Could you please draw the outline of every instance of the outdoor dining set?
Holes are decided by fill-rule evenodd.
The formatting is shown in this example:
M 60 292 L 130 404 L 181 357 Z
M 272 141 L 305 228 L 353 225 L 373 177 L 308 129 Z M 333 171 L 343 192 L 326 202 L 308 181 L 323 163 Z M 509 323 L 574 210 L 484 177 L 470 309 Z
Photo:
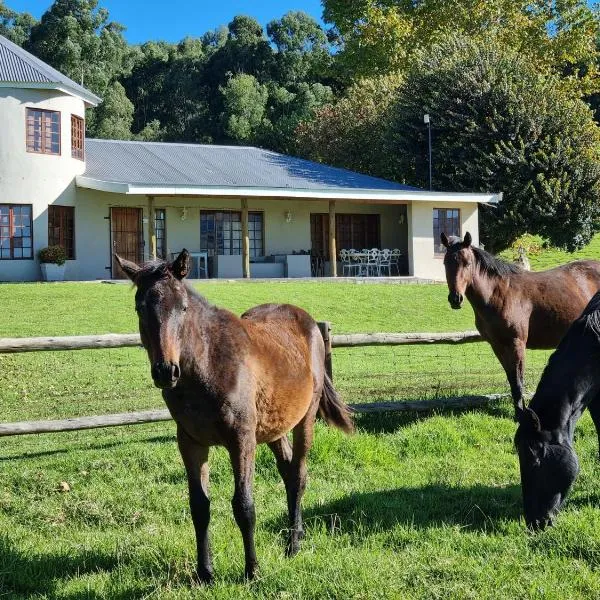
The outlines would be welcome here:
M 373 248 L 360 250 L 348 249 L 342 249 L 339 254 L 342 267 L 342 276 L 381 276 L 385 274 L 389 276 L 393 274 L 400 275 L 400 259 L 403 253 L 398 249 L 381 249 Z M 394 268 L 395 273 L 391 272 Z

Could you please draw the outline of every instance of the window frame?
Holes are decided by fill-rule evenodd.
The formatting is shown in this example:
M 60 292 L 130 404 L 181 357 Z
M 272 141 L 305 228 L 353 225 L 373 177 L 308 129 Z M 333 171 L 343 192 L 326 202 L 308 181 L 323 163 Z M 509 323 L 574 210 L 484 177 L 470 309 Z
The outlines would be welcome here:
M 207 256 L 211 257 L 219 254 L 218 239 L 215 239 L 215 250 L 209 249 L 208 244 L 204 248 L 202 238 L 203 234 L 202 230 L 203 218 L 206 215 L 227 214 L 229 224 L 239 222 L 239 240 L 230 235 L 229 242 L 229 256 L 241 256 L 243 251 L 243 246 L 241 220 L 241 211 L 232 209 L 200 209 L 200 252 L 207 252 Z M 250 258 L 262 257 L 265 256 L 266 247 L 265 232 L 265 218 L 264 211 L 249 211 L 248 215 L 249 217 L 248 229 L 249 239 L 249 252 Z M 256 245 L 256 240 L 252 238 L 251 233 L 257 231 L 256 226 L 251 226 L 252 217 L 260 216 L 260 232 L 261 244 L 260 253 L 257 252 Z M 239 242 L 239 254 L 232 252 L 234 246 L 233 241 Z M 231 217 L 235 215 L 239 220 L 232 221 Z M 230 227 L 230 234 L 238 230 Z M 217 235 L 216 226 L 213 235 Z
M 440 234 L 443 230 L 448 236 L 455 234 L 452 232 L 448 232 L 439 225 L 440 221 L 438 215 L 438 226 L 439 230 L 436 234 L 435 227 L 435 211 L 455 211 L 457 212 L 458 228 L 457 236 L 462 237 L 462 228 L 461 209 L 457 207 L 448 207 L 440 208 L 434 207 L 432 210 L 432 226 L 434 250 L 434 257 L 442 258 L 445 255 L 446 249 L 440 250 L 441 243 L 440 240 Z M 444 224 L 448 221 L 447 217 L 444 218 Z
M 71 114 L 71 157 L 78 160 L 85 161 L 85 119 L 75 114 Z M 80 142 L 80 146 L 75 144 L 75 141 Z
M 167 212 L 166 208 L 155 208 L 154 213 L 154 229 L 156 244 L 156 255 L 158 259 L 167 260 Z M 159 250 L 159 239 L 161 240 L 161 244 L 163 247 L 163 251 L 162 256 Z M 156 218 L 160 212 L 164 216 L 160 219 Z M 159 238 L 158 233 L 160 230 L 163 236 Z M 158 225 L 162 222 L 162 226 Z
M 52 204 L 48 206 L 48 245 L 56 245 L 60 246 L 64 249 L 67 256 L 67 260 L 76 260 L 76 253 L 75 212 L 75 207 L 63 205 Z M 57 242 L 54 238 L 54 232 L 51 236 L 50 227 L 51 227 L 50 220 L 51 216 L 50 215 L 51 210 L 63 215 L 60 216 L 60 226 L 53 226 L 60 229 L 59 239 Z M 69 212 L 72 223 L 71 232 L 71 251 L 69 254 L 66 242 L 66 236 L 67 224 L 64 216 L 69 216 Z
M 35 107 L 26 107 L 26 122 L 25 133 L 26 151 L 29 153 L 45 155 L 60 156 L 62 155 L 62 116 L 60 111 L 39 108 Z M 58 152 L 52 152 L 52 141 L 49 148 L 45 145 L 45 122 L 43 116 L 41 122 L 40 138 L 41 150 L 35 150 L 34 145 L 34 139 L 30 146 L 29 125 L 29 118 L 31 113 L 40 113 L 49 115 L 58 114 Z M 35 137 L 35 128 L 33 134 Z M 52 135 L 52 130 L 49 134 Z
M 0 208 L 4 207 L 8 207 L 9 213 L 9 221 L 8 225 L 9 229 L 10 251 L 10 257 L 3 257 L 0 249 L 0 261 L 17 260 L 35 260 L 34 247 L 33 213 L 33 204 L 16 204 L 0 203 Z M 30 236 L 27 237 L 31 239 L 31 256 L 27 257 L 15 257 L 14 252 L 15 248 L 13 244 L 13 239 L 15 239 L 13 229 L 14 217 L 13 210 L 17 207 L 29 207 L 30 222 L 29 220 Z M 0 227 L 2 227 L 1 222 Z

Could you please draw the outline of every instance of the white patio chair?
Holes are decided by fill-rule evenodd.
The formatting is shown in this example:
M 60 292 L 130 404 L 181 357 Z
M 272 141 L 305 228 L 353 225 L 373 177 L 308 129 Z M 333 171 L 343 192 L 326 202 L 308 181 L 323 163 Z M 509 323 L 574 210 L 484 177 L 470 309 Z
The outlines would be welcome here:
M 390 262 L 392 267 L 396 269 L 397 276 L 398 275 L 400 274 L 399 270 L 400 264 L 400 258 L 402 255 L 402 253 L 398 248 L 394 248 L 391 252 Z
M 376 248 L 372 248 L 371 250 L 367 250 L 366 271 L 368 275 L 374 275 L 378 274 L 378 270 L 380 250 Z
M 391 276 L 391 250 L 387 249 L 382 249 L 379 254 L 378 267 L 378 276 L 382 276 L 382 270 L 387 269 L 388 276 Z
M 359 264 L 355 262 L 353 254 L 351 254 L 355 251 L 350 250 L 342 249 L 339 254 L 342 265 L 342 275 L 345 276 L 347 271 L 348 276 L 352 276 L 356 274 Z

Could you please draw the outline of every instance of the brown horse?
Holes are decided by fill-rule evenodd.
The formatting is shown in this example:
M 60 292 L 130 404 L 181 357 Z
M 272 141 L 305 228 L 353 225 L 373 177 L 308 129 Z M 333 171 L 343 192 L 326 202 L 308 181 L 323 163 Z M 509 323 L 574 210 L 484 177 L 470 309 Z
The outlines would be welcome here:
M 571 324 L 579 317 L 591 298 L 600 288 L 600 261 L 577 261 L 542 272 L 529 272 L 516 265 L 505 262 L 472 245 L 471 235 L 467 232 L 463 240 L 441 234 L 441 242 L 447 249 L 444 259 L 444 263 L 449 292 L 448 301 L 453 309 L 461 308 L 465 295 L 473 307 L 476 327 L 484 339 L 489 342 L 507 375 L 516 411 L 523 408 L 523 384 L 525 349 L 550 349 L 556 347 Z M 600 426 L 600 413 L 593 418 Z
M 303 532 L 300 504 L 306 482 L 306 457 L 312 442 L 314 422 L 317 412 L 329 423 L 348 433 L 353 429 L 348 407 L 338 397 L 326 372 L 324 343 L 316 322 L 302 309 L 289 305 L 271 304 L 254 307 L 239 318 L 230 312 L 211 305 L 182 282 L 189 270 L 191 256 L 185 249 L 173 263 L 157 262 L 140 266 L 116 256 L 118 263 L 137 288 L 135 299 L 142 342 L 149 356 L 152 377 L 177 425 L 177 440 L 187 474 L 191 513 L 196 535 L 198 558 L 197 576 L 200 581 L 211 582 L 213 575 L 208 536 L 209 512 L 208 485 L 208 462 L 209 446 L 224 445 L 229 453 L 235 480 L 235 490 L 232 502 L 233 512 L 244 541 L 246 578 L 253 578 L 258 567 L 254 544 L 255 512 L 252 493 L 256 445 L 266 442 L 275 455 L 277 467 L 286 487 L 290 529 L 286 552 L 289 557 L 297 553 Z M 287 433 L 293 429 L 293 445 L 288 441 Z

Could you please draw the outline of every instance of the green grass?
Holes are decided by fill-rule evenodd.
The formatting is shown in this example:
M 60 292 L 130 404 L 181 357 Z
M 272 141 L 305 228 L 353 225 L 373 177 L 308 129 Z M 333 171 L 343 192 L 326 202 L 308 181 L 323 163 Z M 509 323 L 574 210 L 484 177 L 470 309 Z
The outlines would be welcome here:
M 226 454 L 221 448 L 211 451 L 212 536 L 217 582 L 211 590 L 191 586 L 195 552 L 183 468 L 175 445 L 173 423 L 4 439 L 0 440 L 0 598 L 177 598 L 588 598 L 600 596 L 600 524 L 597 439 L 590 419 L 585 415 L 575 435 L 582 471 L 556 527 L 540 535 L 527 534 L 521 519 L 518 467 L 512 444 L 514 429 L 509 402 L 483 410 L 421 415 L 395 414 L 357 417 L 358 433 L 349 438 L 319 422 L 309 461 L 309 481 L 304 503 L 307 532 L 300 554 L 292 560 L 284 559 L 285 494 L 268 448 L 258 452 L 255 491 L 257 510 L 257 548 L 261 566 L 260 579 L 248 585 L 242 581 L 243 559 L 241 540 L 231 512 L 232 479 Z M 145 354 L 136 348 L 92 351 L 0 355 L 0 403 L 3 421 L 99 413 L 161 406 L 160 394 L 150 384 Z M 332 320 L 335 331 L 438 331 L 473 329 L 472 310 L 452 311 L 447 307 L 445 286 L 248 283 L 204 285 L 207 297 L 238 312 L 263 301 L 290 301 L 309 309 L 316 318 Z M 506 390 L 502 373 L 486 346 L 481 344 L 453 347 L 369 348 L 333 351 L 335 380 L 348 402 L 435 396 L 457 391 Z M 96 284 L 30 285 L 0 285 L 0 336 L 50 335 L 134 331 L 133 295 L 129 286 Z M 531 384 L 545 356 L 536 353 L 529 357 Z M 69 492 L 59 492 L 61 481 L 69 483 Z
M 600 234 L 596 234 L 590 243 L 581 250 L 571 253 L 554 248 L 541 248 L 537 253 L 528 253 L 528 256 L 532 270 L 538 271 L 552 268 L 571 261 L 587 259 L 600 260 Z M 513 257 L 513 252 L 509 250 L 501 253 L 501 256 L 511 261 Z M 535 240 L 541 245 L 541 238 L 536 236 Z

